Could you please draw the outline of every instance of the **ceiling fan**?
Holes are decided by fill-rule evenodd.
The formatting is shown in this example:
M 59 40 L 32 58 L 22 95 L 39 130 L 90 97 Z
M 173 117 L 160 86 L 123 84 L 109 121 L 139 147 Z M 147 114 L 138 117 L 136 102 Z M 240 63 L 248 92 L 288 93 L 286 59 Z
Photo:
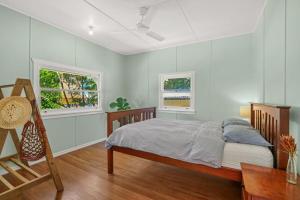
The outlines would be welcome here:
M 156 40 L 161 42 L 161 41 L 165 40 L 165 38 L 159 34 L 153 31 L 152 32 L 149 25 L 150 23 L 150 21 L 149 10 L 152 8 L 148 6 L 143 6 L 145 7 L 140 7 L 139 12 L 141 18 L 136 25 L 138 31 L 145 34 L 150 37 Z

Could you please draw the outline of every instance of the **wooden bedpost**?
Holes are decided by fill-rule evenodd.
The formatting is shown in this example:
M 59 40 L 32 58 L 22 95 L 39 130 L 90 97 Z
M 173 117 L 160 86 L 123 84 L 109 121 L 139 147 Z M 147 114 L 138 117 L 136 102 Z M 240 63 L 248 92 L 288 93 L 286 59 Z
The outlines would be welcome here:
M 279 131 L 281 135 L 278 136 L 277 140 L 279 144 L 276 145 L 278 145 L 277 148 L 276 156 L 277 156 L 276 160 L 276 164 L 277 168 L 285 170 L 287 166 L 288 160 L 288 153 L 285 152 L 280 144 L 280 136 L 283 135 L 289 135 L 289 123 L 290 107 L 288 106 L 277 106 L 277 107 L 279 110 Z
M 151 117 L 156 118 L 156 107 L 154 107 L 153 110 L 153 116 Z
M 113 174 L 113 167 L 114 169 L 113 162 L 113 150 L 112 149 L 108 149 L 107 152 L 107 158 L 108 170 L 108 174 Z
M 156 118 L 156 108 L 154 107 L 150 107 L 148 108 L 134 109 L 130 110 L 111 112 L 107 112 L 107 137 L 108 137 L 112 134 L 113 130 L 113 122 L 115 121 L 119 121 L 120 125 L 121 126 L 125 125 L 129 123 L 132 123 L 140 121 L 147 120 L 152 118 Z M 114 149 L 113 147 L 107 150 L 107 156 L 108 174 L 113 174 L 114 163 L 113 158 Z
M 254 111 L 255 113 L 254 108 L 254 103 L 250 103 L 250 122 L 253 128 L 254 126 L 255 128 L 255 114 Z
M 108 174 L 113 174 L 113 151 L 112 149 L 108 149 L 107 152 L 107 160 L 108 170 Z M 111 133 L 112 135 L 113 129 L 113 121 L 111 117 L 111 113 L 107 113 L 107 137 L 109 137 Z

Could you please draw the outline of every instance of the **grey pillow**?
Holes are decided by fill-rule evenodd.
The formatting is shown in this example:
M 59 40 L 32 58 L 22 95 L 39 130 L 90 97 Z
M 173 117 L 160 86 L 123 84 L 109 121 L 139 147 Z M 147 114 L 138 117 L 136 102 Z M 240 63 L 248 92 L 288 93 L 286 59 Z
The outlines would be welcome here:
M 225 119 L 223 122 L 223 128 L 230 125 L 239 125 L 251 127 L 250 123 L 248 121 L 237 118 L 227 118 L 229 119 Z
M 224 128 L 224 130 L 223 137 L 226 142 L 236 143 L 249 144 L 261 146 L 268 147 L 272 146 L 269 142 L 264 139 L 257 130 L 251 127 L 249 127 L 241 125 L 229 125 Z

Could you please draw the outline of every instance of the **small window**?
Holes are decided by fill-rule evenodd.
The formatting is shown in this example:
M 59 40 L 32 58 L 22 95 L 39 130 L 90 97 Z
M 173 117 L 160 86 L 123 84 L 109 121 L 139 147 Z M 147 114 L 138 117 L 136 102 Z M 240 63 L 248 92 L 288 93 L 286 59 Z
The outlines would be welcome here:
M 161 110 L 172 111 L 184 111 L 193 112 L 195 111 L 194 104 L 194 72 L 179 72 L 181 73 L 165 74 L 161 74 L 160 77 L 160 89 L 159 102 L 159 106 Z
M 84 114 L 82 113 L 98 112 L 102 111 L 102 99 L 101 82 L 102 76 L 100 72 L 96 72 L 70 66 L 66 66 L 54 63 L 46 62 L 47 61 L 34 60 L 34 85 L 39 105 L 43 115 L 67 115 L 79 113 Z

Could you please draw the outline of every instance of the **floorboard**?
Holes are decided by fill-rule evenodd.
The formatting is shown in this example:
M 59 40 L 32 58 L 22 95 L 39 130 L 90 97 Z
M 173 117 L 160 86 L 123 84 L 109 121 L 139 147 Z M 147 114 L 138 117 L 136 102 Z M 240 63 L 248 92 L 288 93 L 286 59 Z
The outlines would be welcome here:
M 65 192 L 57 194 L 52 179 L 23 193 L 20 199 L 25 200 L 52 200 L 56 199 L 71 200 L 122 200 L 126 199 L 135 200 L 202 200 L 211 199 L 216 200 L 220 199 L 227 200 L 241 199 L 240 184 L 229 181 L 199 173 L 166 165 L 119 153 L 115 153 L 115 168 L 114 175 L 108 175 L 106 167 L 106 152 L 103 142 L 95 145 L 72 152 L 55 159 L 59 169 L 65 188 Z M 47 169 L 44 162 L 33 167 L 38 171 L 42 173 L 46 173 Z

